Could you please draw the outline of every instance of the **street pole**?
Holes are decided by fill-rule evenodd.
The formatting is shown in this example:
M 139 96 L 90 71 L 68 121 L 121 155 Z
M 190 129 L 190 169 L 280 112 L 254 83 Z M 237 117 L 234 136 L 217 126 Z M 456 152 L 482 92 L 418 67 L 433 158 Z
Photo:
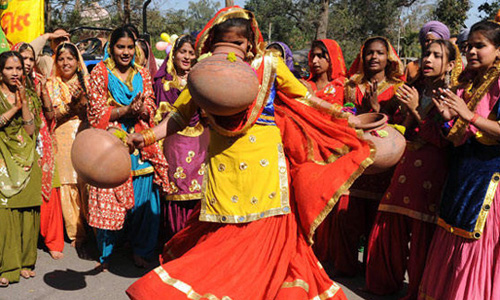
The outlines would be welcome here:
M 269 43 L 271 42 L 272 30 L 272 22 L 269 23 L 268 37 L 268 41 Z

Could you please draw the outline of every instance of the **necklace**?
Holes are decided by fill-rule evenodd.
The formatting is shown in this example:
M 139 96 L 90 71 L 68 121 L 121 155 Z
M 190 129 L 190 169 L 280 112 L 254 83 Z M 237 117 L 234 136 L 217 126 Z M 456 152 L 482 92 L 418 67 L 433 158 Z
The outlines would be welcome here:
M 11 91 L 7 92 L 3 89 L 0 89 L 7 100 L 12 99 L 15 101 L 8 101 L 11 103 L 15 102 L 16 97 L 15 93 L 9 92 Z

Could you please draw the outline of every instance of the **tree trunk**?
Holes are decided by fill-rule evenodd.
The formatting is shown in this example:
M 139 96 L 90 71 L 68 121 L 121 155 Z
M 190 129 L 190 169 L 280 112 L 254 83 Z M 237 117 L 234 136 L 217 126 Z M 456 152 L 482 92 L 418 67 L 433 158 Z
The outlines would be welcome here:
M 318 26 L 316 34 L 316 39 L 326 39 L 327 37 L 328 20 L 329 12 L 329 0 L 321 0 L 320 17 Z
M 51 6 L 50 1 L 45 1 L 45 32 L 48 32 L 51 28 Z
M 234 6 L 234 0 L 225 0 L 225 6 L 228 7 Z
M 124 16 L 123 20 L 124 24 L 128 24 L 131 23 L 130 15 L 131 16 L 130 0 L 124 0 L 123 5 L 124 3 Z
M 80 0 L 75 0 L 75 11 L 80 12 Z
M 120 18 L 123 18 L 123 12 L 122 1 L 120 0 L 115 0 L 115 2 L 117 13 Z

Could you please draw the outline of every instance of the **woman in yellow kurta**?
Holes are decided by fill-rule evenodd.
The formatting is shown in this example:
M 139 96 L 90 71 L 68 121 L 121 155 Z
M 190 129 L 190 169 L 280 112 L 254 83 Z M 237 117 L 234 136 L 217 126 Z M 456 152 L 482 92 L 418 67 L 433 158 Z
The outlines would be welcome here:
M 82 243 L 85 237 L 84 219 L 86 214 L 86 202 L 84 190 L 71 163 L 71 147 L 76 134 L 80 127 L 86 126 L 81 121 L 86 119 L 86 112 L 85 107 L 87 100 L 88 82 L 88 73 L 82 58 L 75 45 L 65 42 L 57 47 L 52 75 L 47 82 L 47 91 L 56 112 L 56 126 L 55 133 L 57 149 L 56 154 L 56 166 L 59 174 L 61 203 L 66 231 L 74 247 Z
M 282 60 L 271 52 L 263 51 L 264 45 L 253 14 L 238 7 L 230 7 L 220 11 L 201 32 L 197 42 L 198 54 L 209 53 L 216 42 L 233 42 L 247 50 L 247 60 L 251 61 L 261 84 L 257 97 L 252 105 L 240 114 L 224 118 L 208 114 L 211 131 L 201 204 L 188 222 L 187 227 L 172 238 L 165 246 L 163 257 L 164 264 L 148 274 L 130 287 L 127 292 L 132 299 L 170 299 L 201 298 L 220 299 L 346 299 L 340 287 L 330 280 L 314 255 L 310 245 L 315 230 L 332 208 L 339 196 L 371 162 L 369 145 L 357 138 L 355 130 L 349 127 L 345 118 L 341 118 L 340 107 L 332 105 L 310 95 L 307 90 L 292 74 Z M 191 99 L 189 91 L 185 89 L 174 104 L 175 110 L 158 127 L 130 136 L 129 144 L 141 147 L 185 127 L 198 107 Z

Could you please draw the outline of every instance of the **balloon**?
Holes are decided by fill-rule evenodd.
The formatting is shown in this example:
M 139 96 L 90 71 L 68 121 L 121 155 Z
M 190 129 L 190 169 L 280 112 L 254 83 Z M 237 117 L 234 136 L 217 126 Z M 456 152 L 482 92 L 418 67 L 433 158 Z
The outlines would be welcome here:
M 160 36 L 165 42 L 169 43 L 170 41 L 170 37 L 167 33 L 163 32 L 163 34 L 162 32 Z
M 168 55 L 172 49 L 172 45 L 170 43 L 165 50 L 165 51 Z
M 155 44 L 157 45 L 155 45 L 157 50 L 162 51 L 166 50 L 169 44 L 168 43 L 163 41 L 160 41 Z
M 170 36 L 170 40 L 173 44 L 175 41 L 178 37 L 178 35 L 174 34 Z

